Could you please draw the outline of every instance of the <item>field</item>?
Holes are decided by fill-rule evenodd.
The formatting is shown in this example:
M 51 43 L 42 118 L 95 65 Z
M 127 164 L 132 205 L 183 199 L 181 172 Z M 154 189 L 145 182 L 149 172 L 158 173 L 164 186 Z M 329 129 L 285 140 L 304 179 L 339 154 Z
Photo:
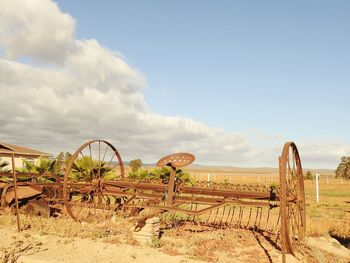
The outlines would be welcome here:
M 274 243 L 274 236 L 264 232 L 257 232 L 239 227 L 219 228 L 211 227 L 203 228 L 191 223 L 166 225 L 162 225 L 162 237 L 151 242 L 148 246 L 141 246 L 134 240 L 132 232 L 133 224 L 129 218 L 117 217 L 114 222 L 77 223 L 66 217 L 48 218 L 41 218 L 21 216 L 22 233 L 16 233 L 16 223 L 15 216 L 9 212 L 4 212 L 0 217 L 0 256 L 3 262 L 114 262 L 189 262 L 232 262 L 233 257 L 238 262 L 256 262 L 258 257 L 260 262 L 281 262 L 281 253 L 278 247 L 280 243 Z M 305 181 L 307 224 L 307 230 L 308 242 L 315 245 L 304 245 L 298 248 L 297 257 L 302 262 L 346 262 L 350 259 L 341 259 L 338 253 L 348 253 L 337 249 L 328 233 L 339 240 L 345 245 L 349 245 L 350 235 L 350 182 L 332 178 L 332 171 L 318 171 L 321 175 L 319 186 L 320 196 L 320 201 L 316 203 L 315 186 L 315 181 Z M 209 176 L 210 181 L 245 185 L 258 184 L 268 186 L 278 183 L 278 170 L 271 168 L 242 168 L 193 166 L 186 171 L 198 181 L 207 181 Z M 294 258 L 289 258 L 290 262 L 296 262 Z

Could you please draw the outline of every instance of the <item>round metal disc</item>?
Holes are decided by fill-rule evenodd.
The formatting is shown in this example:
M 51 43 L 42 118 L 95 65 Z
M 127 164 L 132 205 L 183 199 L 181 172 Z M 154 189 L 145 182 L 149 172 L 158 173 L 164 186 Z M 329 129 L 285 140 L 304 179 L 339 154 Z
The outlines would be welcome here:
M 179 167 L 184 167 L 190 164 L 195 160 L 195 156 L 193 154 L 187 153 L 173 153 L 175 154 L 168 155 L 162 158 L 157 162 L 157 166 L 160 167 L 162 167 L 170 164 L 174 167 L 181 168 Z

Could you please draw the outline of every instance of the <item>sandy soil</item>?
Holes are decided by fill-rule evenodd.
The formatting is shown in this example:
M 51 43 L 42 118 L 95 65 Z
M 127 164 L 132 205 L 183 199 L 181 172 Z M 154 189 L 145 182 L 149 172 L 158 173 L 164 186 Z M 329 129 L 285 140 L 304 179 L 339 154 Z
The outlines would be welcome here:
M 148 246 L 141 246 L 133 239 L 130 225 L 123 220 L 113 224 L 81 224 L 65 219 L 52 219 L 22 218 L 23 232 L 17 233 L 14 216 L 0 216 L 0 257 L 3 263 L 12 262 L 32 263 L 51 262 L 134 262 L 165 262 L 169 263 L 184 262 L 281 262 L 281 253 L 271 237 L 263 233 L 255 233 L 251 231 L 242 229 L 207 229 L 188 224 L 163 231 L 162 239 Z M 297 248 L 297 258 L 288 256 L 287 262 L 350 262 L 350 252 L 329 237 L 308 238 L 309 245 L 305 244 Z

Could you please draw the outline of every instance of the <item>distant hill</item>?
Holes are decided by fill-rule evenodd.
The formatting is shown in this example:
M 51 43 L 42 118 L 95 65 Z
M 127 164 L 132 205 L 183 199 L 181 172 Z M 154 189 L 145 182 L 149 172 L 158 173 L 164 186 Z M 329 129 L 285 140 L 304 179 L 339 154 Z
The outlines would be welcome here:
M 205 173 L 228 174 L 252 175 L 269 175 L 273 174 L 277 175 L 279 172 L 277 167 L 253 167 L 249 168 L 245 167 L 221 166 L 217 166 L 197 164 L 192 164 L 187 167 L 183 169 L 196 173 Z M 334 170 L 330 169 L 303 168 L 303 172 L 311 171 L 313 174 L 317 173 L 321 175 L 325 175 L 334 176 Z M 156 167 L 156 163 L 143 163 L 143 168 L 151 168 Z M 128 166 L 130 162 L 126 161 L 124 165 Z

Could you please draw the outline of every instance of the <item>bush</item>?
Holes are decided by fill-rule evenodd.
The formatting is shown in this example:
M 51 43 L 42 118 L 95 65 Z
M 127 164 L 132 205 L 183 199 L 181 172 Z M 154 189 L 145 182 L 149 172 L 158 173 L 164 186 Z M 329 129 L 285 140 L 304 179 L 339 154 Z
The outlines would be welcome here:
M 307 171 L 305 175 L 304 174 L 304 179 L 307 180 L 313 180 L 314 178 L 314 176 L 311 171 Z
M 348 180 L 350 179 L 350 157 L 347 157 L 345 156 L 341 158 L 341 162 L 339 164 L 335 172 L 336 178 L 342 178 Z

